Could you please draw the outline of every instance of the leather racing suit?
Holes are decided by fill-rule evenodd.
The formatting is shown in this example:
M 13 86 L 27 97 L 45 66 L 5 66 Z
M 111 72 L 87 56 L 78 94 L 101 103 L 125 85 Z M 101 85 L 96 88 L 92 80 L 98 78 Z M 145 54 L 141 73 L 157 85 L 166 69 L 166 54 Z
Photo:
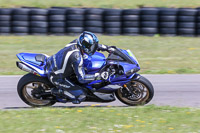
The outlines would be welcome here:
M 83 58 L 79 47 L 77 43 L 78 43 L 77 39 L 67 45 L 62 49 L 54 55 L 53 55 L 48 59 L 47 64 L 46 71 L 49 79 L 57 88 L 65 90 L 68 96 L 73 99 L 74 98 L 75 99 L 80 95 L 84 93 L 82 89 L 79 85 L 74 84 L 73 82 L 69 80 L 69 77 L 70 75 L 75 73 L 76 76 L 80 84 L 88 83 L 96 79 L 96 75 L 94 74 L 86 74 L 83 65 Z M 108 51 L 108 46 L 100 44 L 98 44 L 98 50 L 104 51 Z

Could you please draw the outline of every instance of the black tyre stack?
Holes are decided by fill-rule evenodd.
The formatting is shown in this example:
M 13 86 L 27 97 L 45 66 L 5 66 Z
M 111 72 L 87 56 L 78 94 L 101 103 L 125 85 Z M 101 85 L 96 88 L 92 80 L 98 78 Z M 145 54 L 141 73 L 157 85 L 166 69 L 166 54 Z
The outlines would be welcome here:
M 140 23 L 141 29 L 141 34 L 145 35 L 152 36 L 156 34 L 158 34 L 158 26 L 159 10 L 156 8 L 141 8 L 141 14 L 140 18 L 141 16 L 140 20 L 141 19 Z
M 46 9 L 31 9 L 30 14 L 30 34 L 35 35 L 44 35 L 48 34 L 48 10 Z
M 85 30 L 88 31 L 95 33 L 102 34 L 104 32 L 103 27 L 103 11 L 105 10 L 101 9 L 89 8 L 90 9 L 86 9 L 85 16 Z
M 200 36 L 200 8 L 198 8 L 196 19 L 196 23 L 197 21 L 196 26 L 197 32 L 196 30 L 197 36 Z
M 30 9 L 24 8 L 17 8 L 19 9 L 15 9 L 13 10 L 12 21 L 12 33 L 14 33 L 16 35 L 28 35 L 29 33 L 29 21 L 30 17 L 29 19 L 30 15 L 29 17 L 30 13 Z
M 1 8 L 0 11 L 0 34 L 3 35 L 1 34 L 6 35 L 7 35 L 11 33 L 11 19 L 12 9 Z
M 139 35 L 140 33 L 140 9 L 130 9 L 126 10 L 123 10 L 122 15 L 122 34 L 127 35 Z
M 197 10 L 195 9 L 180 8 L 178 12 L 177 20 L 178 22 L 178 30 L 177 28 L 178 35 L 183 36 L 195 36 L 196 34 L 196 16 Z
M 84 31 L 88 31 L 100 34 L 115 35 L 145 35 L 152 36 L 156 34 L 175 36 L 177 35 L 184 36 L 200 36 L 200 8 L 195 9 L 193 8 L 153 8 L 145 7 L 138 9 L 111 9 L 89 8 L 76 8 L 54 7 L 49 9 L 31 8 L 24 8 L 0 8 L 0 34 L 7 35 L 12 33 L 16 35 L 45 35 L 49 34 L 54 35 L 75 35 L 79 34 Z
M 66 23 L 65 25 L 66 21 L 66 13 L 67 9 L 63 8 L 52 8 L 50 9 L 49 10 L 49 33 L 55 35 L 64 35 L 66 33 L 65 29 Z
M 122 10 L 118 9 L 105 9 L 104 14 L 104 33 L 110 35 L 120 35 L 121 33 L 121 18 Z
M 177 16 L 178 10 L 173 8 L 162 8 L 161 10 L 160 8 L 159 19 L 159 31 L 161 35 L 172 36 L 178 35 L 177 34 Z
M 85 11 L 84 9 L 76 8 L 69 8 L 67 11 L 66 20 L 67 18 L 66 23 L 66 32 L 71 35 L 74 35 L 79 34 L 84 31 L 84 15 Z

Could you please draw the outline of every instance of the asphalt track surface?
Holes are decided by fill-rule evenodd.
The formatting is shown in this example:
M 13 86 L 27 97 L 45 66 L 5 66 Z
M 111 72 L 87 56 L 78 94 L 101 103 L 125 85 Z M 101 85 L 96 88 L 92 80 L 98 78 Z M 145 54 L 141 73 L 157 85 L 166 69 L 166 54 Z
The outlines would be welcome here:
M 180 75 L 176 74 L 172 75 L 165 74 L 163 75 L 143 75 L 151 81 L 153 85 L 155 90 L 155 94 L 152 101 L 148 104 L 163 105 L 175 106 L 184 107 L 196 107 L 200 108 L 200 74 L 186 74 Z M 31 108 L 23 102 L 19 97 L 17 93 L 17 83 L 21 76 L 0 76 L 0 109 L 14 109 Z M 94 106 L 94 105 L 101 106 L 126 106 L 126 105 L 117 100 L 116 101 L 108 103 L 91 103 L 93 102 L 88 103 L 84 102 L 80 104 L 77 105 L 69 103 L 57 103 L 53 106 L 66 107 L 73 107 Z

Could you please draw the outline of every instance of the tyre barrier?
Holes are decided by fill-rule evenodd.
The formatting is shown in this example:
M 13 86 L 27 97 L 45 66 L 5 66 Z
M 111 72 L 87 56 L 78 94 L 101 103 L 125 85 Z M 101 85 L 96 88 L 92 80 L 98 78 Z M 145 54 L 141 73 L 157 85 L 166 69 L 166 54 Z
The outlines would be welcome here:
M 51 8 L 53 9 L 49 9 L 48 19 L 49 25 L 49 33 L 53 35 L 63 35 L 65 34 L 66 20 L 66 16 L 65 16 L 67 12 L 66 11 L 68 10 L 62 9 L 57 9 Z
M 122 13 L 122 34 L 125 35 L 139 35 L 140 33 L 140 9 L 126 9 L 128 10 L 123 10 Z
M 104 33 L 104 29 L 103 25 L 104 27 L 103 23 L 104 25 L 103 20 L 104 22 L 103 18 L 103 14 L 104 10 L 103 9 L 99 9 L 91 8 L 90 9 L 86 9 L 85 14 L 84 28 L 85 28 L 84 30 L 90 31 L 94 33 L 102 34 Z
M 2 35 L 6 35 L 11 33 L 11 23 L 12 9 L 2 8 L 4 9 L 0 9 L 0 34 Z
M 118 9 L 106 9 L 104 12 L 104 22 L 103 20 L 104 26 L 104 33 L 108 35 L 120 35 L 121 33 L 121 16 L 122 10 Z
M 100 34 L 113 35 L 128 35 L 132 36 L 139 35 L 143 35 L 152 36 L 157 34 L 165 36 L 200 36 L 200 8 L 160 8 L 146 7 L 135 9 L 114 9 L 92 8 L 74 8 L 54 7 L 46 9 L 23 7 L 25 8 L 0 8 L 0 35 L 8 35 L 10 34 L 19 35 L 74 35 L 79 34 L 85 30 Z
M 158 30 L 159 10 L 156 8 L 142 8 L 141 11 L 141 16 L 140 14 L 141 20 L 140 22 L 141 26 L 141 34 L 146 35 L 152 36 L 153 35 L 158 34 Z

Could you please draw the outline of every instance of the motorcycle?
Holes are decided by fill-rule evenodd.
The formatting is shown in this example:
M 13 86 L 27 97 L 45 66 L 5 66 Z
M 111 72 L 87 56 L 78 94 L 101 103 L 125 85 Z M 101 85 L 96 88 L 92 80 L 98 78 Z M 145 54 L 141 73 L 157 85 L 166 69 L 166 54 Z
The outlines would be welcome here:
M 83 65 L 85 69 L 86 73 L 91 74 L 98 72 L 102 72 L 106 71 L 109 72 L 109 78 L 106 80 L 96 80 L 86 84 L 79 84 L 74 74 L 70 75 L 70 80 L 74 83 L 80 85 L 88 93 L 84 102 L 110 102 L 115 101 L 117 97 L 121 102 L 130 106 L 144 105 L 151 101 L 154 95 L 154 89 L 150 81 L 144 77 L 137 73 L 140 69 L 139 63 L 133 53 L 129 50 L 125 50 L 115 47 L 115 50 L 109 54 L 107 58 L 102 53 L 96 52 L 91 56 L 83 55 L 84 64 Z M 20 62 L 16 62 L 17 67 L 24 71 L 29 73 L 25 75 L 18 81 L 17 90 L 20 98 L 27 104 L 34 107 L 49 106 L 53 105 L 57 102 L 65 103 L 72 102 L 69 98 L 58 96 L 52 95 L 51 89 L 56 87 L 48 80 L 45 70 L 47 63 L 48 56 L 44 54 L 30 53 L 20 53 L 16 55 L 19 58 Z

